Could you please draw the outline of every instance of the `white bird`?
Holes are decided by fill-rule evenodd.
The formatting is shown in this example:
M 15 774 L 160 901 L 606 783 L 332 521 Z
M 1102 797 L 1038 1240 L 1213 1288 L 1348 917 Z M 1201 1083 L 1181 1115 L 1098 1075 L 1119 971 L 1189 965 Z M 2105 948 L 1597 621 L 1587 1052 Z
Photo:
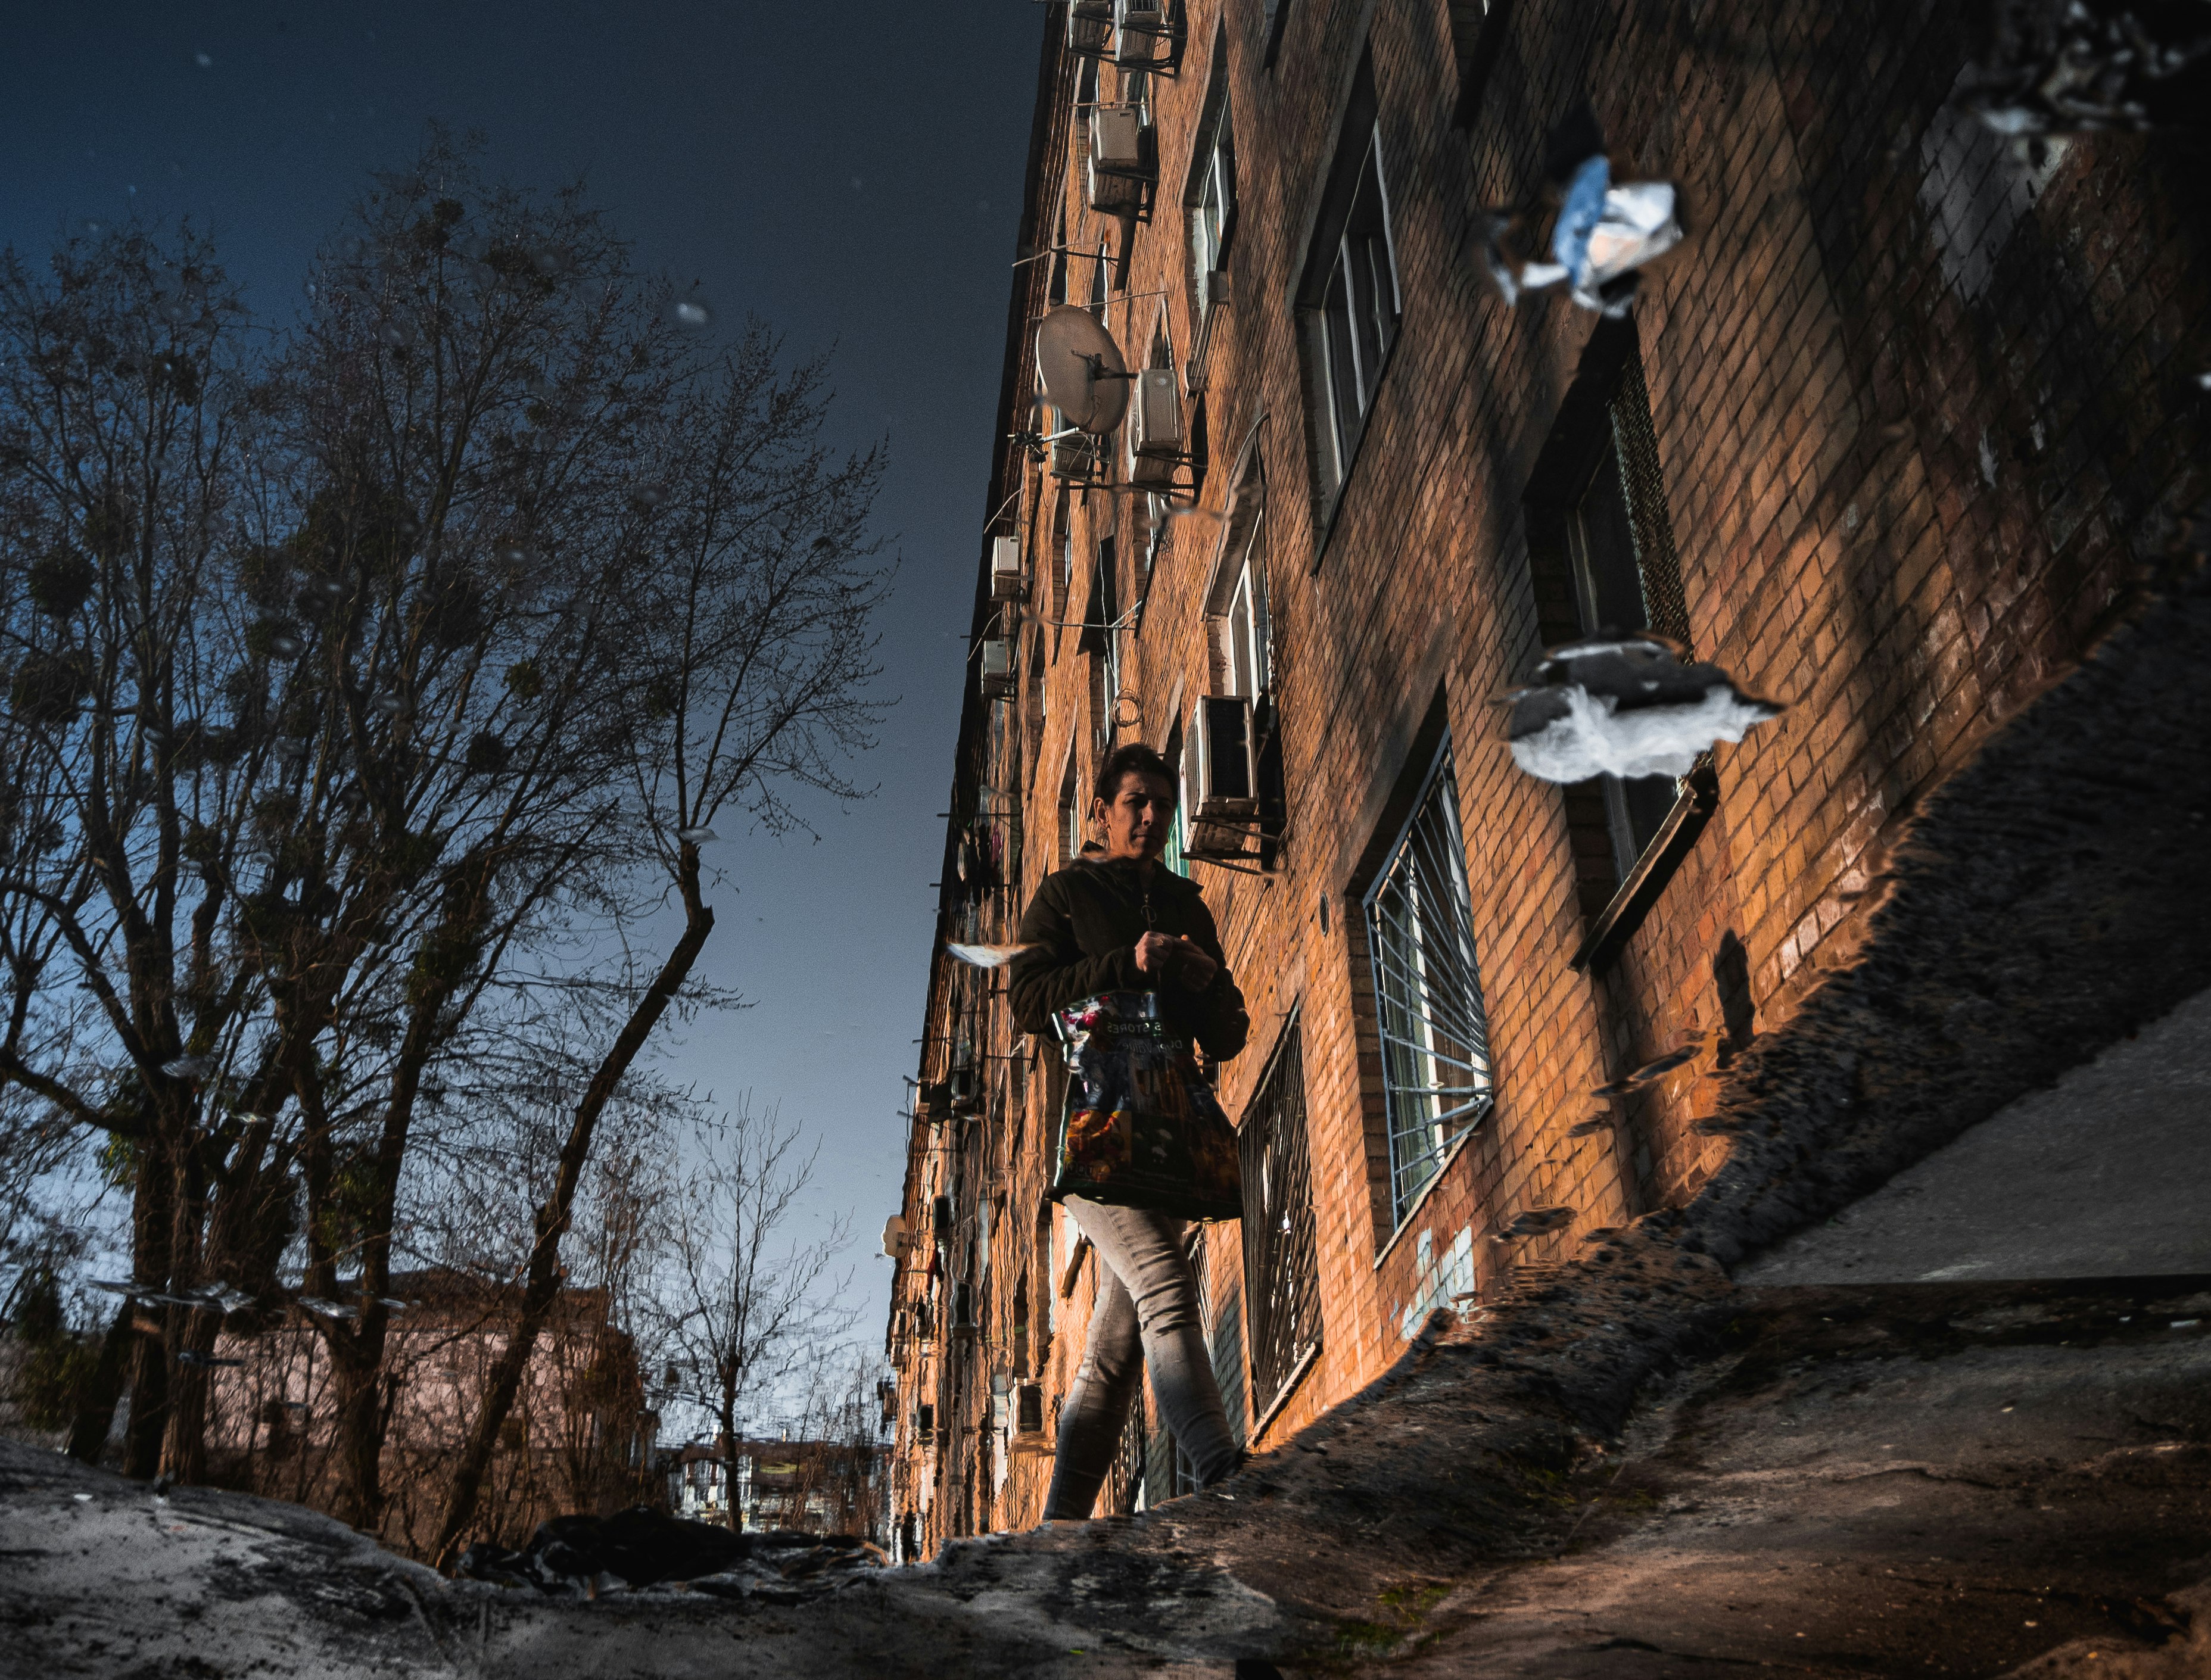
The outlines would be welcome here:
M 1537 668 L 1536 683 L 1505 696 L 1511 709 L 1506 734 L 1514 760 L 1525 773 L 1546 781 L 1571 784 L 1603 773 L 1629 779 L 1659 775 L 1683 777 L 1716 741 L 1740 742 L 1752 727 L 1781 715 L 1784 705 L 1744 692 L 1724 670 L 1708 663 L 1686 662 L 1680 645 L 1651 632 L 1602 636 L 1552 650 Z

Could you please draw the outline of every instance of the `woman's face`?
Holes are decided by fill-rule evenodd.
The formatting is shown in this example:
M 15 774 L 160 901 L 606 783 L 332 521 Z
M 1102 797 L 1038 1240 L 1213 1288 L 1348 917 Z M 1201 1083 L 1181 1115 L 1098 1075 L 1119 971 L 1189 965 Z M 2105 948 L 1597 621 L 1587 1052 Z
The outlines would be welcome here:
M 1118 858 L 1155 859 L 1165 848 L 1171 835 L 1176 805 L 1176 791 L 1165 778 L 1133 771 L 1125 774 L 1112 801 L 1094 801 L 1094 813 L 1104 823 L 1106 855 Z

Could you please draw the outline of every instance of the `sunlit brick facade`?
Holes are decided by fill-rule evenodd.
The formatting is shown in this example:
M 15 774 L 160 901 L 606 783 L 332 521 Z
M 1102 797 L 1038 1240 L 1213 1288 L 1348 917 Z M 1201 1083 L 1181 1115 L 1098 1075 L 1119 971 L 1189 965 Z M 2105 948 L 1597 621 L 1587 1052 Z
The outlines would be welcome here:
M 1178 756 L 1198 696 L 1246 694 L 1261 737 L 1262 815 L 1241 861 L 1184 864 L 1205 889 L 1251 1010 L 1251 1047 L 1219 1073 L 1221 1101 L 1247 1127 L 1247 1224 L 1208 1227 L 1201 1252 L 1216 1368 L 1251 1444 L 1268 1449 L 1383 1372 L 1427 1316 L 1573 1255 L 1588 1232 L 1692 1196 L 1729 1146 L 1693 1129 L 1733 1055 L 1850 957 L 1880 894 L 1881 861 L 1919 801 L 2124 610 L 2132 577 L 2202 484 L 2203 194 L 2163 141 L 2117 136 L 2017 150 L 1947 101 L 1972 46 L 1956 9 L 1926 3 L 1630 5 L 1567 0 L 1188 0 L 1166 36 L 1090 24 L 1049 7 L 1021 239 L 1040 258 L 1015 269 L 999 432 L 1035 429 L 1034 325 L 1054 302 L 1093 303 L 1131 366 L 1172 369 L 1202 514 L 1156 524 L 1118 436 L 1088 483 L 1009 439 L 990 484 L 942 891 L 942 937 L 1007 940 L 1031 891 L 1064 857 L 1100 752 L 1139 738 Z M 1078 1357 L 1096 1268 L 1044 1196 L 1060 1089 L 1051 1048 L 1014 1032 L 999 978 L 937 957 L 929 996 L 888 1347 L 898 1373 L 895 1506 L 909 1551 L 1038 1519 L 1058 1398 Z M 1549 646 L 1589 629 L 1623 576 L 1643 619 L 1792 709 L 1676 787 L 1558 789 L 1515 769 L 1495 704 Z M 1621 177 L 1677 180 L 1689 237 L 1649 270 L 1630 317 L 1609 323 L 1552 293 L 1509 308 L 1487 279 L 1480 214 L 1539 186 L 1545 133 L 1586 100 Z M 1485 1090 L 1417 1160 L 1378 1000 L 1373 928 L 1414 836 L 1451 836 L 1454 818 Z M 1147 217 L 1092 210 L 1089 110 L 1135 105 L 1157 158 Z M 1155 1427 L 1106 1496 L 1123 1509 L 1172 1494 L 1172 1453 Z M 1684 1044 L 1695 1059 L 1629 1098 L 1591 1090 Z M 994 599 L 995 539 L 1018 539 L 1017 598 Z M 1563 1229 L 1499 1242 L 1518 1213 L 1571 1208 Z M 1172 71 L 1125 72 L 1115 55 L 1172 57 Z

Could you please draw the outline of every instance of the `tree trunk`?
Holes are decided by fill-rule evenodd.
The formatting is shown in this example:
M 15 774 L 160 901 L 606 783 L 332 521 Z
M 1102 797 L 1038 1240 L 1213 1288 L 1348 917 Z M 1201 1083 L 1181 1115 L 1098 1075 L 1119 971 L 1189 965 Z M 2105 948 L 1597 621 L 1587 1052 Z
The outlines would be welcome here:
M 97 1465 L 111 1430 L 134 1337 L 132 1303 L 126 1299 L 120 1303 L 104 1339 L 98 1364 L 72 1425 L 66 1449 L 68 1455 L 88 1465 Z
M 193 1485 L 204 1480 L 204 1430 L 209 1378 L 208 1369 L 178 1363 L 173 1375 L 164 1429 L 161 1469 L 173 1481 Z M 196 1149 L 186 1146 L 178 1169 L 178 1188 L 173 1207 L 169 1272 L 173 1289 L 194 1287 L 205 1282 L 200 1265 L 205 1202 L 205 1176 Z M 186 1350 L 203 1353 L 213 1351 L 215 1322 L 211 1315 L 187 1308 L 170 1308 L 167 1312 L 171 1356 Z
M 333 1457 L 336 1473 L 335 1516 L 364 1532 L 375 1532 L 381 1520 L 383 1499 L 380 1481 L 380 1459 L 383 1435 L 379 1402 L 382 1337 L 370 1340 L 341 1330 L 325 1339 L 331 1357 L 334 1394 Z
M 168 1292 L 174 1167 L 169 1140 L 170 1127 L 156 1121 L 139 1160 L 133 1201 L 134 1251 L 133 1282 L 152 1292 Z M 167 1419 L 168 1393 L 168 1352 L 165 1339 L 136 1327 L 141 1311 L 127 1300 L 124 1307 L 131 1318 L 130 1403 L 125 1429 L 124 1474 L 149 1481 L 159 1470 Z
M 722 1427 L 720 1445 L 724 1453 L 726 1525 L 732 1532 L 742 1532 L 742 1513 L 739 1507 L 737 1471 L 740 1453 L 734 1406 L 734 1392 L 727 1392 L 718 1414 Z
M 698 897 L 696 851 L 688 842 L 682 848 L 686 929 L 657 976 L 637 1005 L 596 1073 L 574 1114 L 562 1149 L 553 1194 L 537 1212 L 534 1244 L 518 1320 L 489 1378 L 485 1400 L 457 1467 L 434 1554 L 437 1568 L 450 1568 L 470 1526 L 502 1425 L 513 1405 L 536 1341 L 561 1283 L 559 1241 L 567 1226 L 597 1120 L 658 1019 L 685 980 L 712 928 L 713 912 Z

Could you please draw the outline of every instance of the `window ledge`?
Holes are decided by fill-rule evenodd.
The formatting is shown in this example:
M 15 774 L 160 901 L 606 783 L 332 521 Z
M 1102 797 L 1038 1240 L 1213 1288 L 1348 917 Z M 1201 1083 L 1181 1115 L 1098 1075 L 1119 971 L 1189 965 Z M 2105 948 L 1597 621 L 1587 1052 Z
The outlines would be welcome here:
M 1373 1260 L 1371 1270 L 1378 1271 L 1390 1258 L 1399 1242 L 1413 1226 L 1422 1209 L 1470 1140 L 1495 1112 L 1495 1097 L 1493 1091 L 1488 1106 L 1447 1145 L 1434 1173 L 1414 1195 Z
M 1687 854 L 1717 805 L 1717 781 L 1708 758 L 1693 767 L 1665 821 L 1609 903 L 1590 928 L 1570 964 L 1574 970 L 1601 973 L 1639 926 Z
M 1300 1357 L 1275 1397 L 1251 1429 L 1248 1439 L 1257 1443 L 1296 1393 L 1305 1379 L 1317 1365 L 1322 1344 L 1317 1339 Z

